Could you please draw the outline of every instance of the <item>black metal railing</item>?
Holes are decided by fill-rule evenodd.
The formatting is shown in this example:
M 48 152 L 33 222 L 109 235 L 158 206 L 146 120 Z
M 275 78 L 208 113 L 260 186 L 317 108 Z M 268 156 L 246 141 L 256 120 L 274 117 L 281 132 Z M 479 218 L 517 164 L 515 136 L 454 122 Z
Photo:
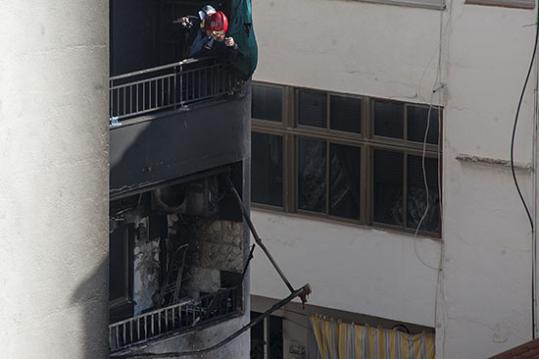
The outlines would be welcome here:
M 116 352 L 137 344 L 143 343 L 152 340 L 174 333 L 179 333 L 188 329 L 217 320 L 241 311 L 241 292 L 237 287 L 236 288 L 222 289 L 215 293 L 203 297 L 182 302 L 163 308 L 155 310 L 109 325 L 109 346 L 111 352 Z
M 120 120 L 164 110 L 184 107 L 190 104 L 214 98 L 233 93 L 234 89 L 238 87 L 239 82 L 228 65 L 213 58 L 189 59 L 179 62 L 120 75 L 110 78 L 110 114 L 111 123 L 115 123 Z

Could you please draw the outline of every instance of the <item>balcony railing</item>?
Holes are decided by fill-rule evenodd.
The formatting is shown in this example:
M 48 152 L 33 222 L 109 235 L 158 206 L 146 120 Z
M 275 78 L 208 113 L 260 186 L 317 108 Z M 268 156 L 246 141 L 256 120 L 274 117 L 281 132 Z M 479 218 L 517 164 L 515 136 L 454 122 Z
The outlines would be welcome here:
M 111 124 L 124 119 L 163 110 L 183 108 L 192 103 L 214 98 L 233 93 L 240 83 L 231 70 L 229 66 L 213 58 L 189 59 L 179 62 L 120 75 L 110 78 L 110 114 Z
M 223 289 L 215 293 L 196 299 L 183 302 L 163 308 L 155 310 L 109 325 L 109 341 L 110 351 L 114 352 L 129 348 L 129 347 L 162 337 L 170 334 L 182 332 L 199 325 L 205 324 L 241 311 L 241 300 L 238 296 L 242 293 L 236 287 L 230 289 Z

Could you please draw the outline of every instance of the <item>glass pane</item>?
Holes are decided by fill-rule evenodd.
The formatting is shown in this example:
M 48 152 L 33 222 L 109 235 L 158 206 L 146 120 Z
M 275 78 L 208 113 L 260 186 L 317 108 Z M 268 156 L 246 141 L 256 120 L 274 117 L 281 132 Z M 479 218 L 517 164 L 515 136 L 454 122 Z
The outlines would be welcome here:
M 300 90 L 299 93 L 298 100 L 299 124 L 320 127 L 326 128 L 326 123 L 327 111 L 326 94 L 322 92 L 307 90 Z
M 427 125 L 427 120 L 429 111 L 428 107 L 407 106 L 408 135 L 408 140 L 412 141 L 423 142 Z M 439 124 L 438 109 L 433 107 L 430 112 L 430 119 L 429 128 L 427 136 L 427 143 L 434 144 L 438 144 Z
M 252 202 L 278 206 L 283 206 L 283 149 L 281 136 L 258 133 L 253 132 L 251 145 L 252 147 L 252 172 L 251 176 L 252 198 Z
M 252 85 L 252 118 L 273 121 L 282 121 L 282 88 L 259 85 Z
M 397 225 L 403 225 L 403 153 L 381 150 L 375 150 L 374 155 L 374 194 L 373 198 L 374 214 L 374 221 L 376 222 Z
M 263 320 L 256 325 L 252 327 L 250 332 L 251 338 L 251 344 L 250 359 L 264 359 L 265 355 L 265 351 L 264 324 Z M 251 320 L 254 320 L 261 315 L 259 313 L 251 312 Z
M 109 282 L 109 300 L 113 301 L 114 300 L 123 298 L 127 299 L 129 294 L 129 285 L 128 281 L 129 277 L 128 239 L 129 233 L 129 226 L 123 225 L 114 230 L 110 236 L 110 259 Z
M 330 123 L 331 129 L 359 133 L 361 128 L 361 100 L 357 98 L 338 96 L 331 96 L 330 103 Z
M 374 107 L 374 131 L 375 135 L 396 138 L 403 138 L 404 126 L 404 113 L 403 104 L 395 102 L 381 101 L 376 101 Z
M 360 148 L 346 145 L 331 144 L 330 149 L 330 214 L 335 216 L 352 219 L 359 219 L 360 207 L 360 174 L 361 152 Z
M 308 139 L 299 137 L 298 144 L 299 149 L 298 154 L 298 208 L 311 211 L 320 212 L 325 212 L 326 208 L 326 142 L 321 140 Z
M 440 232 L 440 206 L 438 186 L 438 160 L 434 158 L 425 158 L 425 170 L 428 187 L 428 211 L 426 211 L 427 207 L 427 192 L 425 186 L 423 173 L 422 158 L 419 156 L 413 156 L 409 155 L 407 163 L 408 170 L 407 174 L 408 180 L 407 187 L 407 226 L 415 230 L 424 215 L 424 218 L 421 224 L 420 231 L 436 232 Z
M 268 358 L 273 359 L 283 359 L 283 327 L 282 322 L 284 321 L 280 318 L 275 316 L 270 316 L 269 319 L 269 349 L 268 347 L 269 354 Z

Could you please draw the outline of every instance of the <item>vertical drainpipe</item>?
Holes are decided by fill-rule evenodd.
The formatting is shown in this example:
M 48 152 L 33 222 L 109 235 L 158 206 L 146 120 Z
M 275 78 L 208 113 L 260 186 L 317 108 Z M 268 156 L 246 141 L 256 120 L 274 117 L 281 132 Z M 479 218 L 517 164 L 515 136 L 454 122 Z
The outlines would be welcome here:
M 108 357 L 107 329 L 108 315 L 108 135 L 108 83 L 109 63 L 108 0 L 0 0 L 0 9 L 0 163 L 0 332 L 1 358 L 6 359 L 104 359 Z

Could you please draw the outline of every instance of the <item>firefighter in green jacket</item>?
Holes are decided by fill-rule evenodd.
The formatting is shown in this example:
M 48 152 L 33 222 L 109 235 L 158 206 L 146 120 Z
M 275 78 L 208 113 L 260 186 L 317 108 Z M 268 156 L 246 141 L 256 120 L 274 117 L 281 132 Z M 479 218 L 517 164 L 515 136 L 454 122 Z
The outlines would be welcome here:
M 232 37 L 237 45 L 239 53 L 232 65 L 244 81 L 249 79 L 256 69 L 258 58 L 258 51 L 256 39 L 253 27 L 252 14 L 252 5 L 251 0 L 231 0 L 231 22 L 229 27 L 228 36 Z

